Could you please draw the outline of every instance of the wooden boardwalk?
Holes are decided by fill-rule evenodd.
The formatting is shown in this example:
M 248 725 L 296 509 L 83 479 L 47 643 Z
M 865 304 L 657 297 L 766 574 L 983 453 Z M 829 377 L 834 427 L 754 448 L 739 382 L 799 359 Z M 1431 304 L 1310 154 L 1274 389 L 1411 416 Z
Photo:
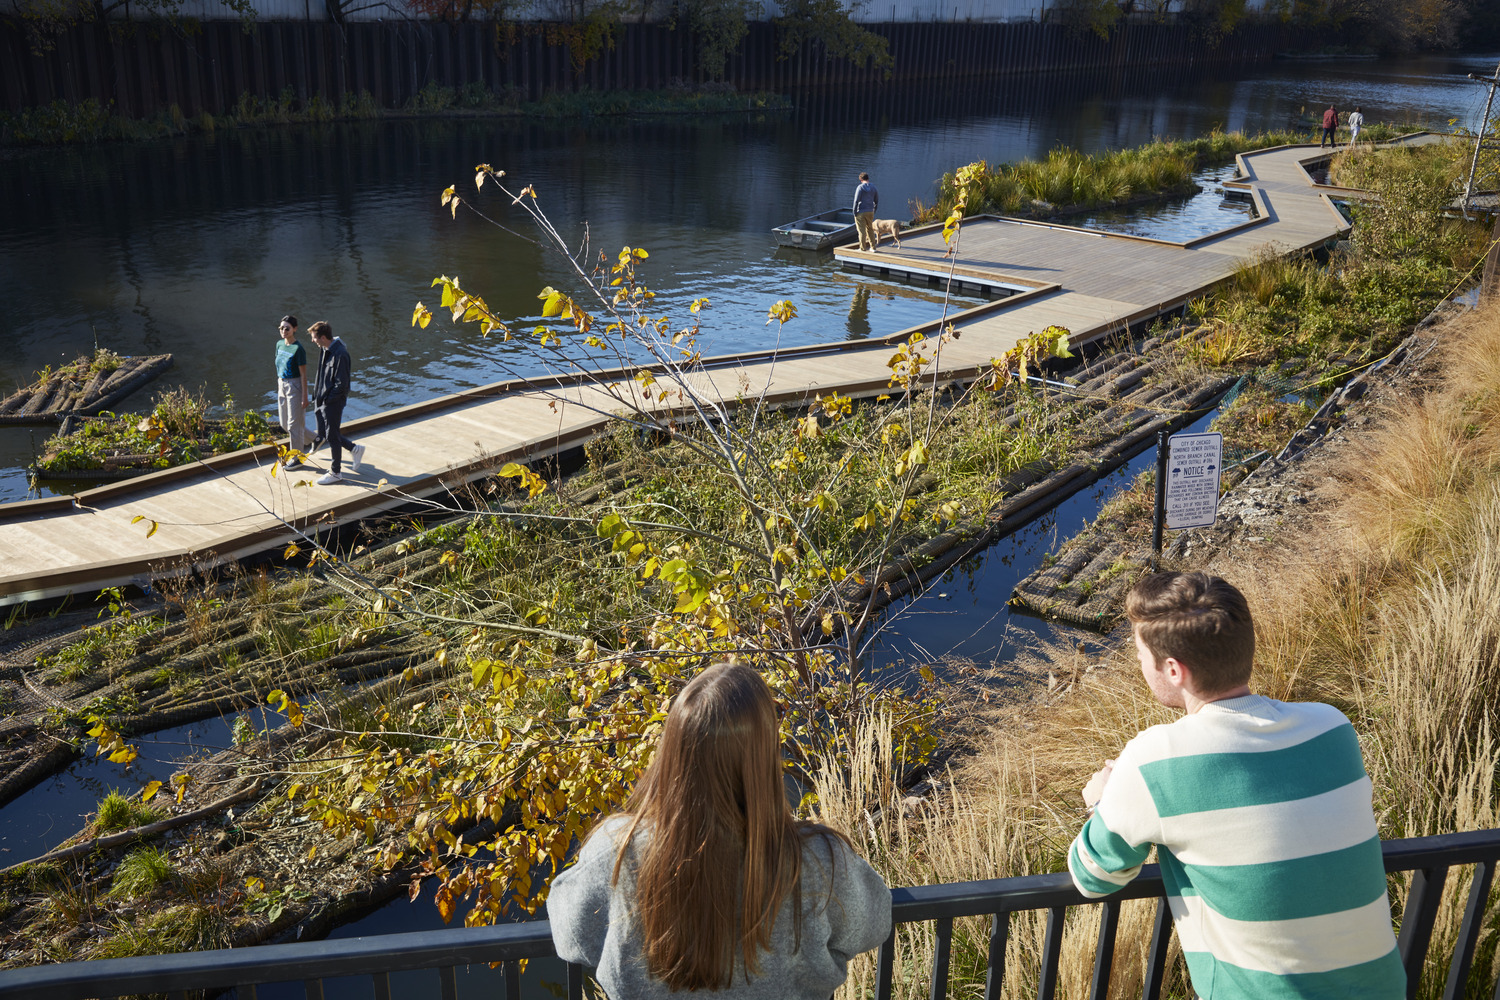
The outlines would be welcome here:
M 351 521 L 444 492 L 490 473 L 506 460 L 538 458 L 572 448 L 594 435 L 620 406 L 600 384 L 572 378 L 492 385 L 351 422 L 345 433 L 368 448 L 366 467 L 337 487 L 310 485 L 320 471 L 270 475 L 276 452 L 268 445 L 65 497 L 0 505 L 0 604 L 80 593 L 216 564 L 280 547 L 295 536 L 287 524 L 316 527 Z M 1348 227 L 1324 191 L 1315 187 L 1300 162 L 1320 155 L 1314 147 L 1286 147 L 1240 157 L 1241 184 L 1258 207 L 1259 219 L 1184 245 L 985 216 L 965 223 L 956 262 L 946 258 L 939 227 L 911 230 L 899 250 L 869 254 L 844 247 L 836 255 L 848 265 L 912 274 L 946 274 L 951 264 L 962 281 L 1005 285 L 1023 292 L 954 315 L 961 337 L 943 347 L 942 378 L 966 378 L 1030 333 L 1055 323 L 1072 330 L 1075 344 L 1095 340 L 1178 308 L 1232 274 L 1239 262 L 1264 252 L 1293 252 L 1341 236 Z M 913 331 L 884 338 L 714 359 L 695 378 L 702 389 L 725 401 L 763 390 L 772 402 L 795 402 L 833 390 L 861 396 L 886 391 L 891 345 Z

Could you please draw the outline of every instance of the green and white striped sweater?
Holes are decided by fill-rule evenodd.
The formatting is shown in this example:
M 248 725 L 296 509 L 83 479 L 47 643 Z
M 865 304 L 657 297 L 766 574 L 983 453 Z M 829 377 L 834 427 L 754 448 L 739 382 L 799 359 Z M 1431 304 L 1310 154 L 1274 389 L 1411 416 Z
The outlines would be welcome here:
M 1396 950 L 1378 834 L 1372 812 L 1371 787 L 1352 726 L 1337 709 L 1317 703 L 1285 703 L 1254 695 L 1214 702 L 1172 724 L 1153 727 L 1137 735 L 1122 751 L 1095 811 L 1071 846 L 1068 865 L 1077 888 L 1089 897 L 1105 896 L 1134 879 L 1155 843 L 1176 928 L 1196 992 L 1206 1000 L 1358 997 L 1397 1000 L 1405 996 L 1405 975 Z

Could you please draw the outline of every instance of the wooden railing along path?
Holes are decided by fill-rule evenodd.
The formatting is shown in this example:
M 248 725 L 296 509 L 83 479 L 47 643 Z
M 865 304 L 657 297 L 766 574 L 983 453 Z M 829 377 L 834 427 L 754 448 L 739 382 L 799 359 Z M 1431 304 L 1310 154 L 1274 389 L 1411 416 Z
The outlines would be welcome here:
M 573 448 L 599 432 L 621 405 L 603 389 L 614 378 L 631 385 L 624 372 L 586 378 L 569 375 L 499 383 L 351 421 L 345 432 L 368 448 L 367 466 L 338 486 L 307 485 L 318 473 L 271 474 L 275 447 L 258 447 L 69 496 L 0 505 L 0 605 L 147 581 L 187 569 L 208 567 L 279 547 L 294 537 L 290 528 L 346 523 L 451 489 L 489 474 L 507 460 L 533 460 Z M 836 253 L 846 266 L 944 278 L 950 266 L 961 281 L 1007 286 L 1017 294 L 958 313 L 952 318 L 962 336 L 943 347 L 939 380 L 965 380 L 1033 331 L 1055 324 L 1072 330 L 1075 345 L 1091 342 L 1170 313 L 1232 275 L 1239 263 L 1262 252 L 1296 252 L 1342 236 L 1348 227 L 1325 191 L 1315 186 L 1302 164 L 1321 155 L 1315 147 L 1282 147 L 1240 156 L 1241 186 L 1257 206 L 1257 219 L 1185 244 L 985 216 L 965 223 L 957 256 L 947 259 L 938 226 L 911 230 L 897 252 L 888 246 L 875 255 L 844 247 Z M 830 391 L 868 397 L 887 391 L 891 346 L 916 330 L 935 330 L 936 320 L 888 337 L 710 359 L 694 377 L 697 388 L 724 401 L 761 394 L 771 403 L 793 404 Z

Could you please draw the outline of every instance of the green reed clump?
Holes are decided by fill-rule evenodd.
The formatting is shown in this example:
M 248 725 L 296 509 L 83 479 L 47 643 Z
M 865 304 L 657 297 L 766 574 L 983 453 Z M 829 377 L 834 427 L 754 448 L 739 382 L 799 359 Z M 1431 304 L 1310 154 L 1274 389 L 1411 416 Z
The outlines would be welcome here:
M 178 876 L 169 854 L 156 847 L 148 845 L 135 850 L 122 859 L 112 876 L 109 896 L 126 899 L 134 899 L 150 895 L 159 887 L 173 883 Z
M 93 827 L 97 833 L 115 832 L 146 825 L 162 817 L 160 810 L 132 796 L 127 796 L 118 791 L 112 790 L 99 803 Z
M 1230 161 L 1238 153 L 1306 140 L 1304 135 L 1291 132 L 1273 132 L 1250 135 L 1217 131 L 1192 140 L 1157 140 L 1139 147 L 1089 154 L 1065 147 L 1054 149 L 1042 160 L 1027 160 L 990 167 L 986 162 L 981 170 L 977 197 L 970 198 L 968 213 L 1047 214 L 1060 210 L 1092 209 L 1140 198 L 1186 193 L 1192 188 L 1192 174 L 1202 167 Z M 955 198 L 954 175 L 951 171 L 940 180 L 938 199 L 931 207 L 918 204 L 915 221 L 939 221 L 951 211 Z

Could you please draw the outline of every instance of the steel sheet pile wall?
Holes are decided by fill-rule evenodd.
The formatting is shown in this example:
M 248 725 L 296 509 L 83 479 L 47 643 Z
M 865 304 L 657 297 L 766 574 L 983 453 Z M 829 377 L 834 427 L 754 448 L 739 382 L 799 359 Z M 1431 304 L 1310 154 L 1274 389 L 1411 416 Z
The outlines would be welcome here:
M 122 114 L 139 117 L 177 106 L 185 115 L 231 112 L 243 93 L 265 100 L 289 91 L 302 101 L 317 95 L 330 102 L 367 91 L 382 107 L 398 107 L 429 83 L 454 88 L 478 81 L 490 90 L 534 100 L 547 92 L 593 89 L 649 90 L 702 81 L 693 33 L 656 24 L 618 25 L 614 45 L 575 73 L 566 43 L 548 44 L 546 26 L 424 22 L 259 22 L 246 31 L 236 21 L 194 24 L 188 32 L 156 21 L 80 25 L 61 35 L 53 51 L 33 54 L 22 32 L 7 21 L 0 33 L 0 109 L 17 110 L 58 100 L 111 99 Z M 1229 67 L 1269 60 L 1281 40 L 1281 28 L 1269 25 L 1249 26 L 1213 43 L 1187 25 L 1125 24 L 1107 39 L 1051 23 L 896 23 L 865 25 L 890 41 L 895 83 L 1091 69 L 1138 67 Z M 789 59 L 779 58 L 777 27 L 755 22 L 739 51 L 730 60 L 725 77 L 742 91 L 857 84 L 877 87 L 887 82 L 883 71 L 828 58 L 817 45 L 806 45 Z

